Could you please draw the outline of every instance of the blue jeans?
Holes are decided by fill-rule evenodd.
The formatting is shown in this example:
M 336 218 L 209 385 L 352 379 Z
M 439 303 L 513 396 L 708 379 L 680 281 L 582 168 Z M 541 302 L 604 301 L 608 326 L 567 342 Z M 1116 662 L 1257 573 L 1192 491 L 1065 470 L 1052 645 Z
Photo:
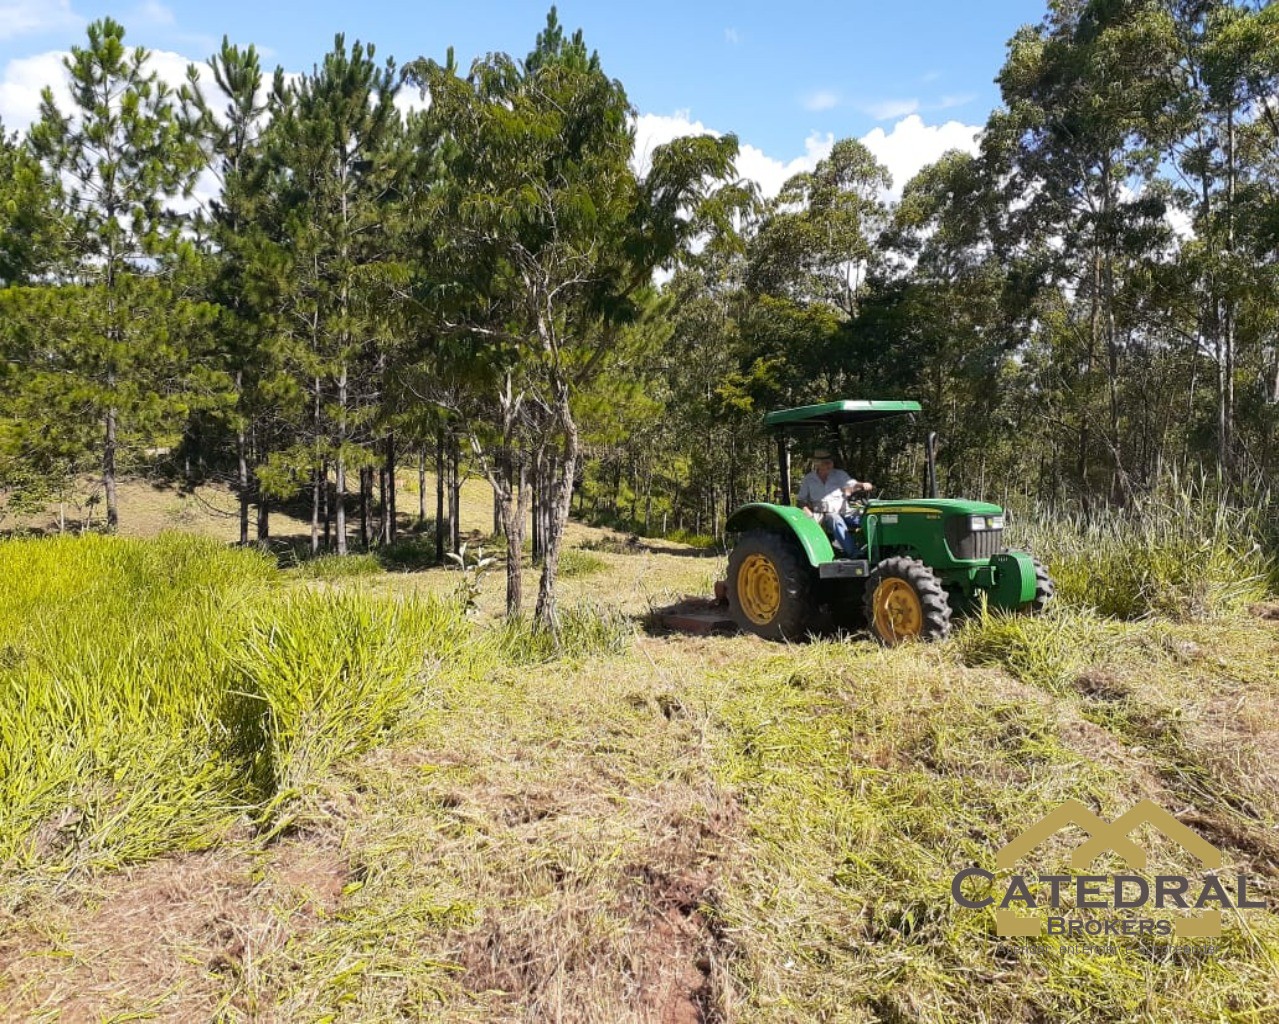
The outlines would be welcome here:
M 825 513 L 823 517 L 823 522 L 828 525 L 836 541 L 848 558 L 855 558 L 860 556 L 861 550 L 853 536 L 853 530 L 860 525 L 860 515 L 855 513 L 837 514 Z

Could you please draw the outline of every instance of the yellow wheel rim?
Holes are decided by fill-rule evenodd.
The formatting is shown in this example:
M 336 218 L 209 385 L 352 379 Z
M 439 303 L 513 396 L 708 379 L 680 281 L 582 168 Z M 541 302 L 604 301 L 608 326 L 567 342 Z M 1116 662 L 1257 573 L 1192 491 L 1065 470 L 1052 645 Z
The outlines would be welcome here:
M 881 581 L 874 591 L 873 602 L 874 625 L 877 633 L 886 643 L 896 643 L 902 640 L 918 636 L 922 633 L 924 620 L 922 605 L 914 588 L 908 581 L 894 577 L 890 577 Z
M 738 572 L 737 585 L 738 598 L 743 612 L 750 620 L 758 625 L 766 625 L 775 618 L 781 606 L 781 584 L 776 568 L 768 557 L 758 552 L 747 556 Z

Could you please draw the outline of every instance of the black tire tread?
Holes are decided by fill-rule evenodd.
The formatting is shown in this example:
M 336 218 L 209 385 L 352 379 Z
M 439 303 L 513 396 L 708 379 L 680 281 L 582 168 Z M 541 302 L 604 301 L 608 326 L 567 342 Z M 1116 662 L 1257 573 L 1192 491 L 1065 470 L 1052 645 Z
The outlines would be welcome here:
M 1035 570 L 1036 581 L 1034 598 L 1023 606 L 1022 610 L 1030 614 L 1036 615 L 1043 614 L 1055 597 L 1055 584 L 1050 575 L 1047 567 L 1037 559 L 1032 559 Z
M 745 533 L 739 538 L 730 554 L 727 574 L 729 607 L 732 618 L 744 630 L 771 640 L 799 640 L 816 627 L 815 573 L 794 542 L 782 534 L 766 530 L 753 530 Z M 771 623 L 761 626 L 753 622 L 743 611 L 738 600 L 736 582 L 741 563 L 752 553 L 766 554 L 777 569 L 782 588 L 782 601 L 777 615 Z
M 881 643 L 890 644 L 892 640 L 879 636 L 875 629 L 874 612 L 874 593 L 884 578 L 893 577 L 905 580 L 913 587 L 920 600 L 923 614 L 923 626 L 919 639 L 929 641 L 945 639 L 951 633 L 952 611 L 948 596 L 933 571 L 920 560 L 904 556 L 895 556 L 883 560 L 874 568 L 867 579 L 864 598 L 864 612 L 868 627 Z

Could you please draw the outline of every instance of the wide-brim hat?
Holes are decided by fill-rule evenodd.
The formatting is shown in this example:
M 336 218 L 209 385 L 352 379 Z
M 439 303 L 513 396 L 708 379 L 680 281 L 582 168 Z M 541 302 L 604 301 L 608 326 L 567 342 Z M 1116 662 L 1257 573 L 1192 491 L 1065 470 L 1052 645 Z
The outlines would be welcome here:
M 814 461 L 822 461 L 833 460 L 833 453 L 827 448 L 820 447 L 813 450 L 811 457 Z

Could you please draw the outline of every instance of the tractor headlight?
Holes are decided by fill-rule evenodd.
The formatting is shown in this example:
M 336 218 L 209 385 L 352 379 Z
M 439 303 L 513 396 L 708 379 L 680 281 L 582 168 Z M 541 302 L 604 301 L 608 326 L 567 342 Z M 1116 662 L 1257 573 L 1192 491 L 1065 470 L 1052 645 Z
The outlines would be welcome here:
M 983 531 L 987 529 L 987 525 L 986 518 L 982 516 L 972 516 L 970 519 L 970 528 L 974 531 Z
M 991 517 L 989 520 L 989 528 L 992 530 L 1003 530 L 1006 522 L 1003 515 Z

